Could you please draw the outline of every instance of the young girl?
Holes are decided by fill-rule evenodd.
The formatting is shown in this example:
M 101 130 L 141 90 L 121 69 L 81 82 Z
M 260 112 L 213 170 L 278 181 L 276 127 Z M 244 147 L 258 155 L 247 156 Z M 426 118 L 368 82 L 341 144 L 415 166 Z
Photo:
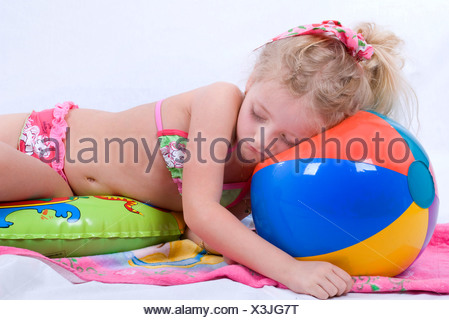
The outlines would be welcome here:
M 282 283 L 295 292 L 309 294 L 321 299 L 344 294 L 352 288 L 352 279 L 344 270 L 325 262 L 305 262 L 296 260 L 250 231 L 239 221 L 250 212 L 248 197 L 244 198 L 256 163 L 292 147 L 300 140 L 314 135 L 362 109 L 374 110 L 388 115 L 402 89 L 403 81 L 399 73 L 401 66 L 396 50 L 399 40 L 391 33 L 378 31 L 373 25 L 363 24 L 355 32 L 333 20 L 321 24 L 301 26 L 275 38 L 261 49 L 260 56 L 246 85 L 245 95 L 233 84 L 217 83 L 117 113 L 79 108 L 71 102 L 60 104 L 53 109 L 27 114 L 4 115 L 0 117 L 0 201 L 101 194 L 126 196 L 164 208 L 182 212 L 189 229 L 188 236 L 201 245 L 219 252 L 229 258 Z

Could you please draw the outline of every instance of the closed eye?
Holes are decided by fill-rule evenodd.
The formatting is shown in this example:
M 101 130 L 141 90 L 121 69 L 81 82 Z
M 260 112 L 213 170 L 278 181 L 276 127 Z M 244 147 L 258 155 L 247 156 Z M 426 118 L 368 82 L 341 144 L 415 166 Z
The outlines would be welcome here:
M 253 107 L 251 110 L 251 115 L 256 121 L 261 122 L 265 122 L 266 120 L 266 119 L 262 117 L 255 113 L 255 111 Z

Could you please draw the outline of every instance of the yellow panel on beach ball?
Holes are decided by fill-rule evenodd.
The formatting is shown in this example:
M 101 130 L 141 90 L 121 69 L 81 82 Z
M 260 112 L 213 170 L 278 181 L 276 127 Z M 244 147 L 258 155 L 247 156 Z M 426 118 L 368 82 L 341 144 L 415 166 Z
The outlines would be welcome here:
M 349 247 L 333 252 L 327 254 L 298 258 L 298 260 L 309 261 L 328 261 L 340 267 L 353 276 L 362 275 L 394 276 L 402 272 L 413 263 L 422 249 L 426 236 L 428 225 L 428 209 L 424 209 L 413 203 L 401 216 L 388 226 L 376 234 L 367 239 Z

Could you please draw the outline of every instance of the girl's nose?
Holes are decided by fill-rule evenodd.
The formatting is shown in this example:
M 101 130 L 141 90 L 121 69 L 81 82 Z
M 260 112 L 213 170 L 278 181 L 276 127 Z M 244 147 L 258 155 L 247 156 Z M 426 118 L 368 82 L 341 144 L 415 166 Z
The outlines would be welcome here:
M 254 137 L 255 141 L 255 145 L 259 147 L 261 152 L 262 152 L 269 157 L 279 152 L 279 145 L 278 140 L 280 139 L 276 136 L 276 132 L 269 127 L 260 126 L 256 132 Z

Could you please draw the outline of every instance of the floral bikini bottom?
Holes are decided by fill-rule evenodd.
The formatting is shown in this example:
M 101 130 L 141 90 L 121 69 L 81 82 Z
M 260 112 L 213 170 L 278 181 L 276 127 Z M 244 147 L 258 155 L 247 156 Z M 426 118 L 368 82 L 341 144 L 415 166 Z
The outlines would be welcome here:
M 52 109 L 48 109 L 38 112 L 33 111 L 26 120 L 19 139 L 17 149 L 22 152 L 40 160 L 51 167 L 67 181 L 67 178 L 64 172 L 65 146 L 65 142 L 67 125 L 65 118 L 69 110 L 79 108 L 72 102 L 65 102 L 57 105 Z

